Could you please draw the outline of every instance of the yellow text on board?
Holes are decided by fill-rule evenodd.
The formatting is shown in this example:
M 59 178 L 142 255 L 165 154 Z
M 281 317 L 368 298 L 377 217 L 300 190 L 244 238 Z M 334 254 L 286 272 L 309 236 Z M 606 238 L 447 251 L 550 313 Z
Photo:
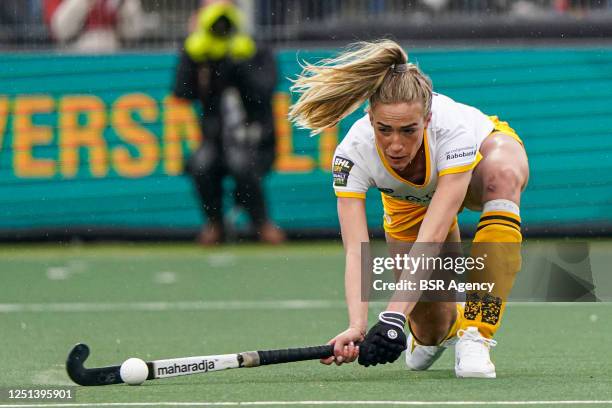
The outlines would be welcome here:
M 108 106 L 102 99 L 95 95 L 65 95 L 55 98 L 50 95 L 23 95 L 12 97 L 0 96 L 0 146 L 4 146 L 4 135 L 11 132 L 12 167 L 16 178 L 75 178 L 84 166 L 92 177 L 103 178 L 112 170 L 122 177 L 139 178 L 151 175 L 159 168 L 166 175 L 177 175 L 182 173 L 187 155 L 199 146 L 205 136 L 201 135 L 197 114 L 190 103 L 170 96 L 164 98 L 160 103 L 146 93 L 133 93 L 120 96 Z M 338 141 L 337 128 L 329 128 L 318 137 L 318 158 L 294 152 L 292 128 L 287 118 L 290 97 L 285 93 L 277 93 L 274 99 L 276 138 L 276 152 L 275 171 L 282 173 L 309 173 L 318 168 L 329 172 L 334 149 Z M 40 115 L 53 115 L 55 122 L 42 124 L 36 119 Z M 120 143 L 111 143 L 107 138 L 107 131 L 110 127 Z M 161 135 L 157 135 L 149 127 L 161 124 Z M 41 155 L 38 151 L 45 148 L 52 150 L 53 154 Z M 87 154 L 86 158 L 81 155 L 84 150 Z

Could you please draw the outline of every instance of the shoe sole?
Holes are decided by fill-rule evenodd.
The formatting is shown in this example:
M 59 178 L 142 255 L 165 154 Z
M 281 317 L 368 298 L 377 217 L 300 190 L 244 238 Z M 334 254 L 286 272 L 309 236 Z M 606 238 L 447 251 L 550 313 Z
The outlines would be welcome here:
M 496 372 L 489 373 L 483 372 L 470 372 L 468 371 L 460 372 L 456 370 L 456 377 L 459 378 L 478 378 L 495 379 L 496 377 Z

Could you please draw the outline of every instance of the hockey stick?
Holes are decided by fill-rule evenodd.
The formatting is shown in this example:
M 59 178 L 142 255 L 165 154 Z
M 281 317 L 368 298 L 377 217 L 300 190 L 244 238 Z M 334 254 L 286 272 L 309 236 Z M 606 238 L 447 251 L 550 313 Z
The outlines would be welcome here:
M 321 345 L 323 346 L 245 352 L 234 354 L 198 356 L 151 361 L 146 363 L 148 370 L 147 380 L 172 377 L 217 371 L 235 368 L 254 367 L 267 365 L 326 358 L 333 355 L 333 345 Z M 77 345 L 70 351 L 66 364 L 67 372 L 72 381 L 83 386 L 93 386 L 119 384 L 124 382 L 120 375 L 120 366 L 110 366 L 95 368 L 85 368 L 84 364 L 90 353 L 89 347 L 82 343 Z

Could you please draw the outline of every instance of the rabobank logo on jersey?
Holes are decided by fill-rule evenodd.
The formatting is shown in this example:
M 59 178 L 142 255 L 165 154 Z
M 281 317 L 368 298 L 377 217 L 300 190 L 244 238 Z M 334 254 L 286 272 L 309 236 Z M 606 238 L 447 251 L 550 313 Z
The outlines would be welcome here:
M 444 153 L 445 157 L 447 161 L 462 158 L 476 157 L 477 150 L 476 146 L 472 146 L 470 147 L 454 149 L 448 152 Z

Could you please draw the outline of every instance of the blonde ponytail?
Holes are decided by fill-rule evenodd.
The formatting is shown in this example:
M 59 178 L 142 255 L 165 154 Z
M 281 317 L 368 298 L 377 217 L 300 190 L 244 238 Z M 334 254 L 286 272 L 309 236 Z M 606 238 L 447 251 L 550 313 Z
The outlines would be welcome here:
M 431 104 L 431 82 L 415 65 L 407 63 L 408 56 L 398 44 L 390 40 L 382 40 L 375 42 L 363 42 L 355 44 L 336 58 L 323 61 L 318 64 L 305 64 L 302 72 L 294 82 L 291 91 L 301 94 L 298 101 L 290 108 L 289 119 L 300 127 L 310 129 L 314 135 L 334 125 L 354 111 L 368 99 L 372 106 L 377 103 L 395 103 L 422 100 L 427 114 Z

